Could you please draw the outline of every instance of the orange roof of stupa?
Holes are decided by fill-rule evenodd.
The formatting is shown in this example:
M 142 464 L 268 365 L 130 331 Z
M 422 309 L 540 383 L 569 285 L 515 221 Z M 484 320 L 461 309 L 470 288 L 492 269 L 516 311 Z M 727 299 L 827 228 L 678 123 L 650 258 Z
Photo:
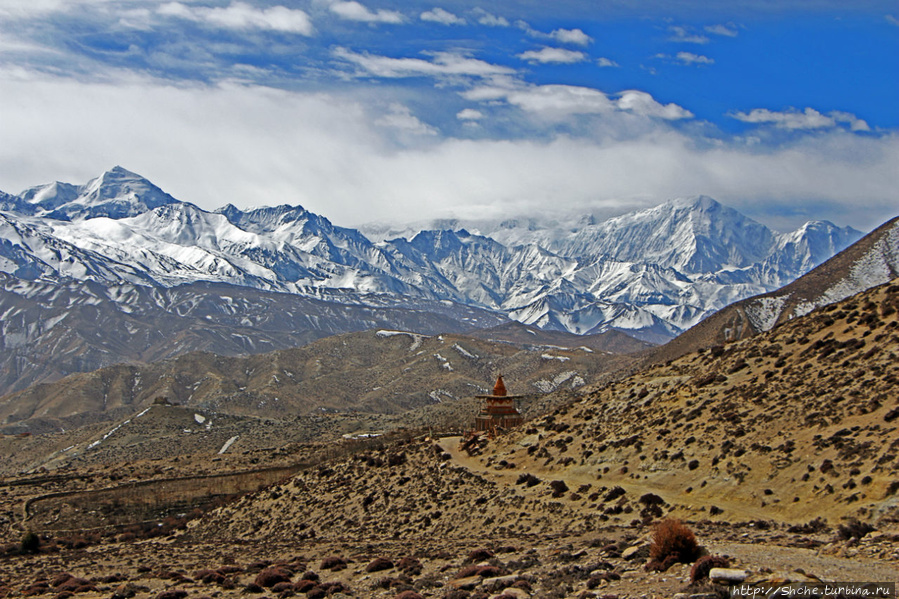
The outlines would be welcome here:
M 503 380 L 502 375 L 499 375 L 493 390 L 493 396 L 506 396 L 507 392 Z

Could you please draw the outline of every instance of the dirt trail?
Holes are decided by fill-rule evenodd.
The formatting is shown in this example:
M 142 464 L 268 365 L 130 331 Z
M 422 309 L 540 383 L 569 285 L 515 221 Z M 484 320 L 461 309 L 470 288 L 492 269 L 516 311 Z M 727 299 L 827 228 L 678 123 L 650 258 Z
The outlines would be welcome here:
M 739 521 L 762 520 L 770 519 L 772 515 L 770 509 L 752 506 L 720 496 L 710 497 L 708 493 L 697 491 L 691 496 L 686 496 L 680 491 L 675 491 L 654 481 L 640 481 L 628 477 L 608 475 L 599 483 L 603 486 L 621 486 L 631 497 L 639 497 L 647 493 L 654 493 L 673 506 L 672 515 L 683 518 L 700 516 L 705 517 L 689 506 L 696 505 L 713 504 L 725 510 L 728 520 Z M 597 478 L 594 473 L 580 472 L 569 468 L 562 471 L 553 471 L 530 465 L 526 468 L 510 468 L 497 470 L 489 466 L 478 456 L 471 456 L 459 448 L 461 437 L 447 437 L 439 440 L 440 446 L 451 455 L 454 462 L 495 482 L 506 484 L 514 484 L 521 473 L 529 473 L 556 480 L 563 480 L 571 489 L 586 484 L 597 486 Z
M 750 538 L 750 533 L 734 531 L 730 539 L 702 539 L 711 553 L 730 556 L 736 565 L 754 571 L 767 568 L 774 572 L 787 574 L 799 570 L 827 581 L 844 582 L 899 582 L 899 561 L 892 563 L 855 557 L 843 557 L 821 554 L 820 550 L 815 550 L 766 544 Z M 518 468 L 497 470 L 486 465 L 480 457 L 469 455 L 459 447 L 460 437 L 447 437 L 439 440 L 440 446 L 451 455 L 454 463 L 499 484 L 514 485 L 519 475 L 529 471 L 536 475 L 547 474 L 539 469 Z M 731 516 L 744 519 L 770 519 L 771 513 L 726 501 L 719 501 L 715 498 L 716 504 L 725 506 Z M 649 484 L 627 481 L 614 481 L 630 494 L 639 495 L 649 492 L 655 493 L 672 503 L 664 490 Z M 551 478 L 564 480 L 571 489 L 581 484 L 596 483 L 596 478 L 582 474 L 553 472 Z

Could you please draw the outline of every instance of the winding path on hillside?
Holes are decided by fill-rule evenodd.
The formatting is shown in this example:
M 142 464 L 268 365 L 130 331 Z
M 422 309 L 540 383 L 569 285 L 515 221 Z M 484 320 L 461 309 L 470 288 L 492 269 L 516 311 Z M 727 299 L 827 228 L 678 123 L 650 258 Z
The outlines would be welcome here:
M 763 544 L 751 539 L 751 533 L 733 532 L 734 538 L 738 537 L 742 540 L 701 540 L 711 553 L 732 556 L 736 562 L 756 571 L 762 568 L 768 568 L 774 572 L 787 574 L 799 570 L 826 581 L 845 582 L 893 582 L 899 584 L 899 556 L 894 557 L 894 564 L 857 557 L 842 557 L 834 555 L 824 555 L 818 550 Z M 529 471 L 523 468 L 507 468 L 497 470 L 489 466 L 478 456 L 472 456 L 460 448 L 460 437 L 446 437 L 439 439 L 439 445 L 451 456 L 453 463 L 480 475 L 501 486 L 515 486 L 518 476 Z M 616 482 L 633 497 L 651 492 L 656 493 L 671 504 L 665 492 L 651 486 L 629 481 Z M 770 514 L 731 502 L 726 504 L 729 512 L 745 519 L 768 519 Z M 595 477 L 591 479 L 583 474 L 552 472 L 552 478 L 565 481 L 569 488 L 576 488 L 582 484 L 596 484 Z M 895 527 L 891 532 L 899 535 L 899 527 Z M 539 475 L 540 471 L 531 473 Z

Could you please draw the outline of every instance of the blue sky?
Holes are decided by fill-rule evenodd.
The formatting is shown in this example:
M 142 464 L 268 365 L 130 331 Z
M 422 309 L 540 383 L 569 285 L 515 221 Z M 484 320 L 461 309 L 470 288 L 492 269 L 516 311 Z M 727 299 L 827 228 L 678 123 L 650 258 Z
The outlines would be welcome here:
M 869 230 L 899 212 L 899 8 L 894 1 L 756 0 L 712 3 L 699 1 L 423 2 L 328 0 L 256 1 L 0 0 L 0 189 L 11 192 L 54 180 L 81 183 L 116 164 L 143 174 L 175 196 L 209 209 L 225 205 L 300 204 L 346 227 L 370 221 L 404 222 L 450 216 L 472 219 L 528 215 L 616 214 L 684 195 L 708 194 L 768 224 L 785 230 L 814 217 Z

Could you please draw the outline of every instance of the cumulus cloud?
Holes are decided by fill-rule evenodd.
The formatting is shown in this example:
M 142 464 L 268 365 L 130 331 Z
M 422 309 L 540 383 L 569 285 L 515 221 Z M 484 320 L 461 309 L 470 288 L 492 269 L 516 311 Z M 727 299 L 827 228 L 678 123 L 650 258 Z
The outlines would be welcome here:
M 608 58 L 604 57 L 600 57 L 596 62 L 599 67 L 607 68 L 610 67 L 619 67 L 620 65 L 616 62 Z
M 714 60 L 706 56 L 696 54 L 684 51 L 677 53 L 676 58 L 680 63 L 687 65 L 707 65 L 714 64 Z
M 480 111 L 476 109 L 467 108 L 460 111 L 456 114 L 456 118 L 463 121 L 476 121 L 484 118 L 484 114 Z
M 674 103 L 665 105 L 658 102 L 648 93 L 632 90 L 611 96 L 597 89 L 579 86 L 565 85 L 520 85 L 511 87 L 493 86 L 483 86 L 464 92 L 463 97 L 472 101 L 484 101 L 489 102 L 504 101 L 542 119 L 549 120 L 562 120 L 579 115 L 608 115 L 618 112 L 624 112 L 641 117 L 668 120 L 676 120 L 692 118 L 692 113 Z
M 548 64 L 572 64 L 585 61 L 588 56 L 584 53 L 579 51 L 575 51 L 559 48 L 544 47 L 536 51 L 527 51 L 517 55 L 521 59 L 531 63 Z
M 492 14 L 478 7 L 473 10 L 478 23 L 485 26 L 496 27 L 510 27 L 511 23 L 504 17 Z
M 354 21 L 372 23 L 400 24 L 405 21 L 404 16 L 398 12 L 384 9 L 380 9 L 373 11 L 364 5 L 354 0 L 345 1 L 341 0 L 332 0 L 329 7 L 331 12 L 344 19 Z
M 190 6 L 179 2 L 170 2 L 160 6 L 157 10 L 158 15 L 176 17 L 204 23 L 213 26 L 232 29 L 257 29 L 288 32 L 309 36 L 314 34 L 315 30 L 309 15 L 302 10 L 278 6 L 260 9 L 243 2 L 233 2 L 226 8 L 211 8 Z
M 416 58 L 395 58 L 369 54 L 360 54 L 344 48 L 336 48 L 333 52 L 334 56 L 358 66 L 368 75 L 386 78 L 401 78 L 423 76 L 440 77 L 457 76 L 487 77 L 514 74 L 514 70 L 507 67 L 496 65 L 460 54 L 449 52 L 434 53 L 431 60 Z
M 594 40 L 580 29 L 556 29 L 549 34 L 549 37 L 561 43 L 584 46 L 588 45 Z
M 870 127 L 865 121 L 850 113 L 835 110 L 825 114 L 807 106 L 803 111 L 792 109 L 785 111 L 772 111 L 760 108 L 754 109 L 749 112 L 736 112 L 731 114 L 732 117 L 743 122 L 755 124 L 771 124 L 778 128 L 790 130 L 804 130 L 827 129 L 835 128 L 840 124 L 847 124 L 852 131 L 860 132 L 870 131 Z
M 706 44 L 710 41 L 708 37 L 697 33 L 686 27 L 682 26 L 671 26 L 667 29 L 671 35 L 669 41 L 684 43 Z
M 843 224 L 870 229 L 895 213 L 895 165 L 899 163 L 899 135 L 856 135 L 839 127 L 774 148 L 746 147 L 737 143 L 703 144 L 685 133 L 662 125 L 623 139 L 555 136 L 540 140 L 451 139 L 428 134 L 425 148 L 393 143 L 396 130 L 373 124 L 381 115 L 373 114 L 369 95 L 292 92 L 232 84 L 176 86 L 154 80 L 136 78 L 102 84 L 45 76 L 16 77 L 0 70 L 0 111 L 4 116 L 4 143 L 0 145 L 0 189 L 12 192 L 57 179 L 80 184 L 117 163 L 145 175 L 174 196 L 210 209 L 231 203 L 241 207 L 282 203 L 300 204 L 347 227 L 371 220 L 405 222 L 454 214 L 466 218 L 545 212 L 547 204 L 559 212 L 604 210 L 614 212 L 652 205 L 674 196 L 706 193 L 741 210 L 760 206 L 764 201 L 784 203 Z M 532 102 L 542 95 L 544 104 L 561 103 L 564 110 L 621 111 L 624 103 L 639 111 L 640 98 L 627 91 L 615 99 L 593 89 L 530 89 Z M 399 106 L 385 114 L 403 116 L 406 110 Z M 528 90 L 518 90 L 522 102 Z
M 435 9 L 421 13 L 420 17 L 422 21 L 434 22 L 446 25 L 462 25 L 466 24 L 466 20 L 438 7 L 433 8 Z
M 731 23 L 725 24 L 727 25 L 722 24 L 707 26 L 703 29 L 708 33 L 726 37 L 737 37 L 738 33 L 735 26 Z
M 691 112 L 676 104 L 672 103 L 663 105 L 657 101 L 648 93 L 636 90 L 631 90 L 620 93 L 618 98 L 617 105 L 619 108 L 641 116 L 669 120 L 676 120 L 689 119 L 694 116 Z

